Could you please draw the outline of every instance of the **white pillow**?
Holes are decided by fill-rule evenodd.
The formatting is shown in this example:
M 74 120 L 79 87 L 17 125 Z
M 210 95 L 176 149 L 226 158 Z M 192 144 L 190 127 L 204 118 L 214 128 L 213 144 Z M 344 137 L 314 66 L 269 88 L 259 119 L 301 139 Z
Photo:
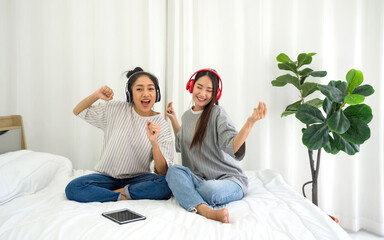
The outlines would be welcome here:
M 31 150 L 19 150 L 21 151 L 10 152 L 0 155 L 0 205 L 20 196 L 34 193 L 44 188 L 52 181 L 55 176 L 64 174 L 68 176 L 71 174 L 72 168 L 72 164 L 70 160 L 62 156 L 46 153 L 30 151 Z

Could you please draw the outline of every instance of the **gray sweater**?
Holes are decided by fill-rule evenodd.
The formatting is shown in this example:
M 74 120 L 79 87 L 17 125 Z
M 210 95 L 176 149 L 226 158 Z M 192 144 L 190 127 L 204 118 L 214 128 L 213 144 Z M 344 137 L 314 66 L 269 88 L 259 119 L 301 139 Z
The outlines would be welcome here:
M 195 112 L 191 109 L 185 112 L 182 117 L 182 125 L 176 136 L 176 151 L 181 152 L 182 158 L 182 165 L 189 168 L 196 176 L 206 180 L 219 180 L 226 179 L 234 181 L 242 187 L 244 195 L 247 191 L 248 180 L 243 170 L 235 163 L 234 159 L 241 161 L 245 154 L 245 142 L 235 155 L 233 151 L 233 142 L 234 138 L 238 133 L 226 112 L 222 107 L 215 105 L 212 110 L 209 120 L 205 136 L 202 145 L 200 153 L 198 144 L 191 149 L 190 147 L 198 119 L 203 111 Z

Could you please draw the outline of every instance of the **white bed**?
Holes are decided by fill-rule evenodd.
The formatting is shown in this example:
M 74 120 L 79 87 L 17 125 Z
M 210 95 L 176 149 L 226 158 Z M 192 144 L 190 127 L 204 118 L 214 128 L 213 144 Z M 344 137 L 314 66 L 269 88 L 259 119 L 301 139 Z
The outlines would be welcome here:
M 64 189 L 68 182 L 74 178 L 92 172 L 82 170 L 72 169 L 71 161 L 64 157 L 47 153 L 37 152 L 26 150 L 15 150 L 0 155 L 0 239 L 101 239 L 244 239 L 301 239 L 305 240 L 316 239 L 350 239 L 346 232 L 328 216 L 318 208 L 291 188 L 278 173 L 272 170 L 263 170 L 255 172 L 247 172 L 249 179 L 249 192 L 243 199 L 226 205 L 229 211 L 230 224 L 223 224 L 186 211 L 178 205 L 174 198 L 167 200 L 146 200 L 124 201 L 104 203 L 79 203 L 67 200 L 65 196 Z M 122 208 L 128 208 L 146 216 L 146 220 L 120 225 L 102 216 L 102 212 L 114 210 Z

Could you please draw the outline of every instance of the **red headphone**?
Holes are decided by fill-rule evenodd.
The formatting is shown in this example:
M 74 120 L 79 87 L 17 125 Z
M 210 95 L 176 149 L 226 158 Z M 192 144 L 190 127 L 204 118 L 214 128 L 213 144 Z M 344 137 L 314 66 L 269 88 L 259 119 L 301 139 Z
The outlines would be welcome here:
M 190 92 L 191 93 L 193 92 L 194 82 L 194 76 L 198 73 L 202 71 L 208 71 L 213 73 L 218 77 L 219 81 L 219 87 L 217 91 L 217 95 L 216 100 L 217 102 L 220 98 L 222 93 L 223 86 L 221 78 L 218 74 L 218 73 L 211 69 L 209 69 L 205 68 L 207 69 L 201 69 L 197 71 L 192 75 L 187 83 L 186 88 L 186 90 Z

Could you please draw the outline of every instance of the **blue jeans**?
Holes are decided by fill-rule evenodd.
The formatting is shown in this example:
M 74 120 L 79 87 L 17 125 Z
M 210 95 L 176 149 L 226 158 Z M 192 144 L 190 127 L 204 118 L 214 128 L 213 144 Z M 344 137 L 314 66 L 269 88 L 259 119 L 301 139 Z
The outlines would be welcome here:
M 214 208 L 214 207 L 238 200 L 242 199 L 243 195 L 242 187 L 233 181 L 229 180 L 202 180 L 194 175 L 189 168 L 178 165 L 174 165 L 168 169 L 166 179 L 171 190 L 175 198 L 183 208 L 189 211 L 194 211 L 197 206 L 201 204 L 206 204 Z
M 168 199 L 172 195 L 164 176 L 151 173 L 141 175 L 133 178 L 123 179 L 118 179 L 108 176 L 102 174 L 94 173 L 77 178 L 71 181 L 66 187 L 65 192 L 68 199 L 80 202 L 107 202 L 120 200 L 121 196 L 121 193 L 115 192 L 113 190 L 119 189 L 124 187 L 126 195 L 128 199 Z

